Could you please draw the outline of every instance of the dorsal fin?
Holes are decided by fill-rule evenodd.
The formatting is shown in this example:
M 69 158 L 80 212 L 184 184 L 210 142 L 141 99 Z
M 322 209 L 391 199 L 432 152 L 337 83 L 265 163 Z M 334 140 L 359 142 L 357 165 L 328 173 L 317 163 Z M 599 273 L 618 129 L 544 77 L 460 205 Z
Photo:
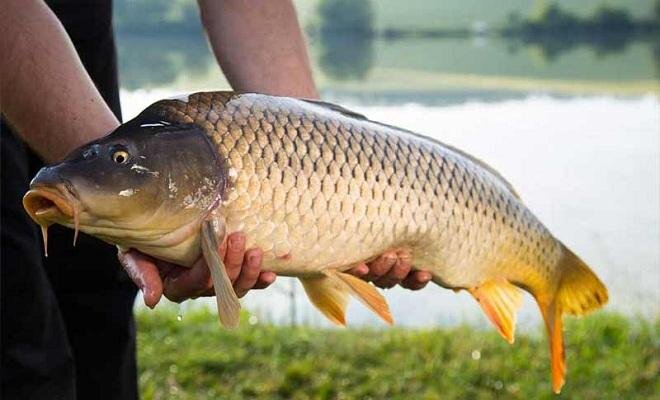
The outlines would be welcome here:
M 300 99 L 300 100 L 341 114 L 346 117 L 355 119 L 390 129 L 410 134 L 423 140 L 427 140 L 444 147 L 471 161 L 489 172 L 502 183 L 505 188 L 516 198 L 520 199 L 519 195 L 510 183 L 497 171 L 492 167 L 483 161 L 455 147 L 439 141 L 430 137 L 405 129 L 391 125 L 371 120 L 362 114 L 353 111 L 332 103 L 317 100 L 307 99 Z
M 299 100 L 339 113 L 347 117 L 372 122 L 364 115 L 348 109 L 336 104 L 328 102 L 318 100 L 308 99 L 299 99 Z

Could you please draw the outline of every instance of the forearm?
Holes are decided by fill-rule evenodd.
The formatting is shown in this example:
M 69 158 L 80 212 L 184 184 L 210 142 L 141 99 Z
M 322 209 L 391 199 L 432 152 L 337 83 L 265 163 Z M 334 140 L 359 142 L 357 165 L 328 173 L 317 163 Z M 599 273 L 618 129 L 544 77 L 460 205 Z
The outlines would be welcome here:
M 202 16 L 202 20 L 217 60 L 230 83 L 235 90 L 245 92 L 253 91 L 270 94 L 309 98 L 319 97 L 313 81 L 307 51 L 295 10 L 291 0 L 198 0 Z
M 41 0 L 8 0 L 3 2 L 0 14 L 0 72 L 0 104 L 3 116 L 7 119 L 21 137 L 46 161 L 54 161 L 61 158 L 74 148 L 106 134 L 118 125 L 117 120 L 100 95 L 83 66 L 67 34 L 57 18 Z

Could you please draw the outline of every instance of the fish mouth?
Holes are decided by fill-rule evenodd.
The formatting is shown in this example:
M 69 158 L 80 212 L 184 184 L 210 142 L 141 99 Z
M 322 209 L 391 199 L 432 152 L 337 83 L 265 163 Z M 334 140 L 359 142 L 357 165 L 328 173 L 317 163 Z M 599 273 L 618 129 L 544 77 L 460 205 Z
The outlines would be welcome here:
M 52 223 L 64 219 L 73 218 L 74 214 L 74 209 L 73 202 L 63 195 L 60 190 L 53 190 L 49 188 L 42 187 L 38 187 L 28 191 L 24 196 L 23 203 L 25 209 L 32 219 L 40 225 L 47 223 Z
M 75 246 L 79 230 L 79 224 L 80 202 L 66 185 L 62 184 L 58 184 L 54 188 L 42 186 L 36 186 L 29 190 L 23 197 L 23 205 L 26 211 L 35 222 L 40 225 L 43 237 L 45 251 L 47 256 L 47 230 L 50 225 L 57 222 L 69 222 L 73 220 L 74 230 L 75 228 L 73 243 Z

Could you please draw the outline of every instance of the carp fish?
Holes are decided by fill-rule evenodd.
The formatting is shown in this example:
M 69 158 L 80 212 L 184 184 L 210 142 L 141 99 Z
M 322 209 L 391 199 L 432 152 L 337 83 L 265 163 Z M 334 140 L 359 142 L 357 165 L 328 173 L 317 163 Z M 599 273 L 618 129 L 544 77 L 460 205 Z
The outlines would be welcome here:
M 348 298 L 353 295 L 389 324 L 393 323 L 387 302 L 374 286 L 345 272 L 355 265 L 372 260 L 385 251 L 395 251 L 402 257 L 409 257 L 414 268 L 431 272 L 433 282 L 445 288 L 469 291 L 503 338 L 513 344 L 516 316 L 524 290 L 532 295 L 540 308 L 549 337 L 552 387 L 557 394 L 564 384 L 565 360 L 562 333 L 562 314 L 581 315 L 600 307 L 608 301 L 607 289 L 586 264 L 550 233 L 525 205 L 511 185 L 490 166 L 456 148 L 406 130 L 372 121 L 340 106 L 324 102 L 251 93 L 203 92 L 180 98 L 158 101 L 105 137 L 77 149 L 61 162 L 39 170 L 23 200 L 26 211 L 42 228 L 46 247 L 48 225 L 57 223 L 94 236 L 124 249 L 134 248 L 159 259 L 190 267 L 200 256 L 205 257 L 212 275 L 221 324 L 236 327 L 240 306 L 217 250 L 227 233 L 243 231 L 249 246 L 264 249 L 263 267 L 280 275 L 299 277 L 311 302 L 331 321 L 344 326 Z

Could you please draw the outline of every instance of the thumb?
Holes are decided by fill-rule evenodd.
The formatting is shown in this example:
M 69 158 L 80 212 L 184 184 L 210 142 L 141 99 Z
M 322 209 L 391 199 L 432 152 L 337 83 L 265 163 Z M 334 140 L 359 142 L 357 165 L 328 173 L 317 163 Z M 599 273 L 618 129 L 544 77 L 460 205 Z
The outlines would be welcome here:
M 129 251 L 125 252 L 118 250 L 118 258 L 121 264 L 124 268 L 129 276 L 133 281 L 142 291 L 145 305 L 153 309 L 162 297 L 163 291 L 163 283 L 157 267 L 152 258 L 134 249 L 130 249 Z

